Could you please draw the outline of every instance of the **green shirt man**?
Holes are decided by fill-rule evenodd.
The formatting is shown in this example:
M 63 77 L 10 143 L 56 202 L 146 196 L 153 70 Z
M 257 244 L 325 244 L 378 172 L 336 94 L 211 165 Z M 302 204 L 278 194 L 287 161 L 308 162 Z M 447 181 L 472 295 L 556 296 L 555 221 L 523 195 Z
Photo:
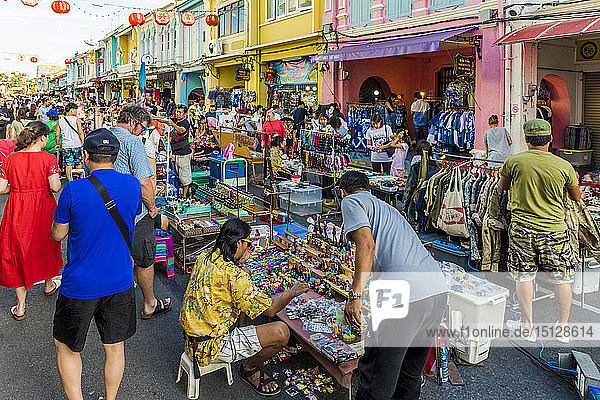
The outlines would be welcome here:
M 501 187 L 506 190 L 512 185 L 511 196 L 513 221 L 547 232 L 560 232 L 566 230 L 563 194 L 566 188 L 573 200 L 579 200 L 581 195 L 578 188 L 578 180 L 575 172 L 570 163 L 548 152 L 549 142 L 543 146 L 533 146 L 535 138 L 549 135 L 548 129 L 549 125 L 546 121 L 535 119 L 525 123 L 525 132 L 529 147 L 529 151 L 508 157 L 501 170 Z

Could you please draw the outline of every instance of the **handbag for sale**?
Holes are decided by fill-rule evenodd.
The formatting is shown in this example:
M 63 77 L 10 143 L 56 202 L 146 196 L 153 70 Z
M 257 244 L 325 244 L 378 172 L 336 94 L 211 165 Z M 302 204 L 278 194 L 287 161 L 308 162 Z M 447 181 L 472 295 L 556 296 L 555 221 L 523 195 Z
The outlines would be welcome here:
M 470 237 L 466 220 L 466 214 L 463 205 L 463 198 L 462 183 L 460 177 L 460 172 L 456 167 L 452 172 L 449 187 L 444 196 L 437 223 L 437 227 L 452 236 L 457 236 L 466 238 Z

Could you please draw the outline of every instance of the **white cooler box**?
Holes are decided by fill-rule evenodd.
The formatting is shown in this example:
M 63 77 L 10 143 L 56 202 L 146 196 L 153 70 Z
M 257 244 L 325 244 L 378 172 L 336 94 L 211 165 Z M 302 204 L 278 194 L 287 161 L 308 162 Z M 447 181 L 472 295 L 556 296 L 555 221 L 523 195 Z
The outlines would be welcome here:
M 509 290 L 471 274 L 467 274 L 461 267 L 443 267 L 449 289 L 449 312 L 450 318 L 449 325 L 450 329 L 460 329 L 460 327 L 468 327 L 472 331 L 473 329 L 502 330 L 504 326 L 504 319 L 506 300 L 509 295 Z M 480 332 L 478 336 L 488 337 L 485 333 Z M 470 336 L 473 336 L 471 331 Z
M 585 280 L 583 289 L 585 293 L 593 293 L 598 291 L 600 287 L 600 264 L 593 258 L 586 258 L 586 265 L 587 265 L 584 276 Z M 572 285 L 573 293 L 578 294 L 582 294 L 582 276 L 581 269 L 578 269 L 574 277 L 574 282 L 570 285 Z

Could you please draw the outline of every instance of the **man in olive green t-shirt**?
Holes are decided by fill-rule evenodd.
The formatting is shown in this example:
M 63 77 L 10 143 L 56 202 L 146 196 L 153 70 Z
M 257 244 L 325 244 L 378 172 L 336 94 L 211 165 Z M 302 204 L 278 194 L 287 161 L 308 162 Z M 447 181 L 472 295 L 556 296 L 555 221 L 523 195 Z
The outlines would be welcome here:
M 540 119 L 534 119 L 525 123 L 524 128 L 525 137 L 529 150 L 508 158 L 502 167 L 500 186 L 503 190 L 511 189 L 512 219 L 509 234 L 509 250 L 508 265 L 509 271 L 516 282 L 516 288 L 523 317 L 523 328 L 530 329 L 532 322 L 533 281 L 538 271 L 548 272 L 550 281 L 554 284 L 560 326 L 567 326 L 572 298 L 571 284 L 576 268 L 575 254 L 570 249 L 563 200 L 564 190 L 575 201 L 579 201 L 581 197 L 576 173 L 570 163 L 548 152 L 549 145 L 552 140 L 551 127 L 548 122 Z M 536 339 L 535 332 L 531 331 L 523 337 L 533 343 Z M 568 338 L 557 338 L 560 342 L 568 343 Z

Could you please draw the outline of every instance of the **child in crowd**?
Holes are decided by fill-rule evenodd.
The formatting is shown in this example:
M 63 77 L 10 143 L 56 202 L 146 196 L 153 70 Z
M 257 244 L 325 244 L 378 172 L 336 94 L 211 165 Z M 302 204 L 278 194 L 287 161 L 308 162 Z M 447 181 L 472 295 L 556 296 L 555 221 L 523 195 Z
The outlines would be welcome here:
M 409 149 L 410 137 L 406 130 L 399 130 L 392 138 L 392 142 L 387 146 L 390 148 L 395 148 L 395 152 L 394 152 L 390 174 L 395 177 L 404 178 L 405 174 L 405 162 Z

